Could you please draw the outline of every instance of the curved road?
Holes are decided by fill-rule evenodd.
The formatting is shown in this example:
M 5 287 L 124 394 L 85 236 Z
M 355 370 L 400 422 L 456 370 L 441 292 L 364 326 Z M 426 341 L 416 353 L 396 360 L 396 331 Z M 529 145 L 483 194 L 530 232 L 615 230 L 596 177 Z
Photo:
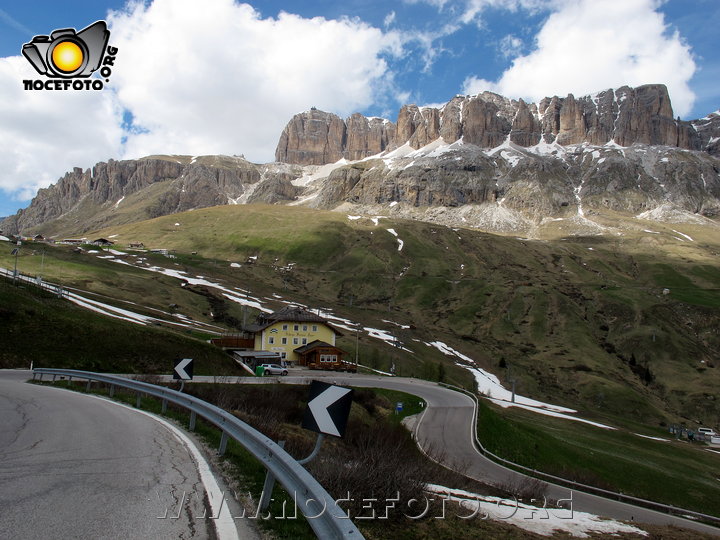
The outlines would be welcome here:
M 421 447 L 429 454 L 441 455 L 444 464 L 482 482 L 499 485 L 520 485 L 531 480 L 527 476 L 509 469 L 490 460 L 478 452 L 474 444 L 474 401 L 466 395 L 423 380 L 350 374 L 293 370 L 292 375 L 284 377 L 195 377 L 193 382 L 215 382 L 257 384 L 280 382 L 294 384 L 306 384 L 314 378 L 343 385 L 361 387 L 379 387 L 406 392 L 420 397 L 428 404 L 416 427 L 416 438 Z M 720 529 L 685 519 L 573 490 L 553 484 L 548 484 L 547 497 L 556 500 L 572 498 L 572 510 L 621 520 L 682 527 L 720 536 Z M 157 426 L 154 431 L 147 426 L 138 426 L 137 441 L 158 436 Z M 3 459 L 0 469 L 0 481 L 6 478 L 4 450 L 7 444 L 3 430 L 0 440 L 0 455 Z M 0 414 L 6 417 L 4 399 L 6 395 L 2 374 L 0 370 Z M 53 391 L 70 394 L 59 389 L 40 387 L 46 391 Z M 146 489 L 141 493 L 152 498 L 152 489 Z M 162 446 L 166 449 L 172 442 L 164 439 Z M 152 460 L 151 453 L 138 461 Z M 76 394 L 75 399 L 89 399 L 85 396 Z M 22 414 L 18 414 L 15 422 L 22 422 Z M 5 505 L 0 491 L 0 508 Z M 137 510 L 144 509 L 147 516 L 147 509 L 140 503 Z M 77 420 L 81 423 L 85 418 L 83 412 Z M 0 516 L 0 528 L 4 525 L 4 516 Z M 32 440 L 28 440 L 24 446 L 33 445 Z M 160 379 L 173 380 L 168 375 Z M 19 517 L 23 512 L 12 512 Z M 87 434 L 92 439 L 93 430 Z M 153 434 L 145 433 L 149 428 Z M 164 537 L 148 533 L 157 538 Z M 83 405 L 75 402 L 74 407 Z M 127 437 L 120 437 L 124 443 Z M 58 444 L 68 444 L 58 440 Z
M 293 370 L 291 375 L 283 377 L 228 377 L 224 378 L 196 377 L 195 382 L 234 382 L 252 384 L 272 383 L 276 381 L 293 384 L 306 384 L 313 379 L 320 379 L 342 385 L 361 387 L 378 387 L 406 392 L 420 397 L 426 401 L 427 406 L 416 428 L 416 440 L 427 454 L 442 456 L 443 464 L 465 475 L 483 482 L 500 486 L 507 485 L 515 486 L 531 481 L 529 477 L 498 464 L 479 453 L 474 444 L 474 401 L 466 395 L 419 379 Z M 621 520 L 662 525 L 672 525 L 720 536 L 720 529 L 690 520 L 566 488 L 549 482 L 546 495 L 549 499 L 558 500 L 572 498 L 572 510 Z M 556 510 L 555 515 L 562 515 L 560 510 Z
M 200 497 L 206 492 L 195 460 L 188 447 L 169 427 L 150 416 L 102 399 L 57 388 L 24 383 L 32 374 L 27 371 L 0 370 L 0 538 L 27 539 L 48 537 L 61 538 L 147 538 L 160 539 L 217 538 L 214 520 L 201 518 L 208 505 Z

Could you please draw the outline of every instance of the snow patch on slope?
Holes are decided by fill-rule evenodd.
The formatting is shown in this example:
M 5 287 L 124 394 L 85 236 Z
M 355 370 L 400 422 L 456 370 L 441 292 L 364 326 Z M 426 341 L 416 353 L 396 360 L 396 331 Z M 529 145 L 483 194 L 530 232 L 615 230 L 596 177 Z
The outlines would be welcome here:
M 639 214 L 635 217 L 638 219 L 671 223 L 685 223 L 705 225 L 713 224 L 712 221 L 702 216 L 688 212 L 671 204 L 667 203 Z
M 463 360 L 469 365 L 459 363 L 457 364 L 471 371 L 475 377 L 478 387 L 479 392 L 494 398 L 500 401 L 507 401 L 509 404 L 512 397 L 512 392 L 502 386 L 497 376 L 482 369 L 476 367 L 476 362 L 471 358 L 452 348 L 443 342 L 439 341 L 435 341 L 424 344 L 435 348 L 444 354 L 450 356 L 454 356 Z M 515 402 L 536 409 L 544 409 L 564 413 L 575 413 L 576 411 L 572 409 L 542 402 L 525 397 L 516 395 Z
M 487 518 L 508 523 L 530 532 L 544 536 L 552 536 L 556 533 L 566 533 L 576 537 L 587 538 L 591 533 L 612 536 L 624 533 L 648 536 L 647 532 L 632 525 L 567 508 L 540 507 L 513 500 L 472 493 L 464 490 L 454 489 L 434 484 L 427 484 L 424 490 L 430 493 L 442 495 L 444 499 L 458 502 L 465 513 L 471 513 L 477 509 L 476 517 L 483 519 Z

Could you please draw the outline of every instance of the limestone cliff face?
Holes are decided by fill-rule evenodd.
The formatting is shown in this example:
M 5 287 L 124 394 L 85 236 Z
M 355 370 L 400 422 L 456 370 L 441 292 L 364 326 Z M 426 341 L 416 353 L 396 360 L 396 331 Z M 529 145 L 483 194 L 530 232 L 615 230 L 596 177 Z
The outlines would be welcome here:
M 281 162 L 308 165 L 320 165 L 337 161 L 343 157 L 343 150 L 346 145 L 346 135 L 347 129 L 344 121 L 336 115 L 315 109 L 294 116 L 282 132 L 276 151 L 276 160 Z
M 138 191 L 152 184 L 179 177 L 184 166 L 176 160 L 159 158 L 147 158 L 140 160 L 117 161 L 113 160 L 96 164 L 92 169 L 83 170 L 77 167 L 60 178 L 57 183 L 47 188 L 39 190 L 29 207 L 6 219 L 2 225 L 5 230 L 16 233 L 57 218 L 71 211 L 82 201 L 98 206 L 108 201 L 117 201 L 127 194 Z
M 510 135 L 510 141 L 523 147 L 533 146 L 539 143 L 542 135 L 540 127 L 540 123 L 536 117 L 524 101 L 521 98 L 518 103 L 518 110 L 513 120 Z
M 136 160 L 111 161 L 98 163 L 91 169 L 74 168 L 49 188 L 41 189 L 28 207 L 5 219 L 0 226 L 6 232 L 16 234 L 69 215 L 73 230 L 79 232 L 100 228 L 125 213 L 124 221 L 136 221 L 197 208 L 247 201 L 273 203 L 292 200 L 298 191 L 290 182 L 300 174 L 296 171 L 284 170 L 290 166 L 260 167 L 241 158 L 224 156 L 155 156 Z M 255 189 L 262 183 L 262 189 Z
M 343 157 L 353 161 L 358 160 L 370 155 L 374 155 L 386 150 L 392 141 L 394 141 L 396 133 L 394 124 L 386 120 L 377 117 L 371 118 L 367 118 L 358 113 L 354 113 L 346 122 L 346 142 Z
M 571 94 L 563 98 L 556 96 L 545 98 L 536 104 L 528 104 L 521 100 L 512 100 L 490 92 L 469 96 L 456 96 L 441 108 L 406 105 L 399 110 L 396 124 L 378 119 L 367 119 L 356 113 L 345 121 L 334 115 L 315 110 L 294 116 L 284 130 L 276 151 L 277 161 L 304 165 L 332 163 L 341 158 L 356 160 L 407 144 L 417 150 L 440 137 L 449 143 L 459 140 L 484 148 L 494 148 L 507 140 L 524 147 L 536 146 L 540 141 L 568 145 L 584 143 L 603 145 L 611 141 L 621 146 L 630 146 L 636 143 L 679 147 L 684 149 L 705 150 L 704 146 L 718 145 L 711 135 L 703 137 L 692 124 L 675 119 L 667 90 L 664 85 L 646 85 L 635 88 L 623 87 L 577 98 Z M 715 123 L 708 121 L 713 126 L 705 129 L 706 134 L 716 133 Z
M 313 109 L 294 116 L 283 130 L 275 152 L 277 162 L 305 165 L 321 165 L 335 162 L 343 158 L 356 160 L 384 151 L 396 138 L 395 124 L 380 118 L 368 118 L 356 113 L 349 117 L 346 121 L 333 114 Z
M 720 157 L 720 110 L 700 119 L 689 123 L 690 127 L 700 140 L 700 145 L 701 149 L 716 157 Z
M 393 201 L 407 207 L 430 208 L 434 207 L 457 208 L 467 205 L 491 204 L 499 211 L 511 211 L 535 221 L 558 216 L 580 216 L 608 210 L 638 214 L 668 203 L 689 213 L 711 217 L 720 216 L 720 160 L 704 152 L 684 150 L 662 146 L 640 145 L 625 149 L 607 146 L 542 154 L 529 152 L 519 145 L 508 144 L 490 153 L 470 144 L 460 144 L 437 155 L 429 150 L 402 158 L 369 160 L 340 167 L 332 171 L 311 205 L 320 208 L 334 208 L 344 202 L 369 207 L 385 207 Z

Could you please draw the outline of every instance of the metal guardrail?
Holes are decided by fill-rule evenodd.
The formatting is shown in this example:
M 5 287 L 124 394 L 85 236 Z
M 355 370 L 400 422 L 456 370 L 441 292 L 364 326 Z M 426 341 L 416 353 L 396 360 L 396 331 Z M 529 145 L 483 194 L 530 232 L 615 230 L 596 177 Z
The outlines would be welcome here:
M 656 502 L 584 484 L 567 479 L 559 477 L 518 464 L 492 453 L 483 446 L 477 434 L 477 426 L 479 402 L 475 394 L 463 388 L 443 383 L 437 384 L 464 393 L 474 400 L 474 409 L 472 433 L 473 437 L 473 442 L 479 452 L 497 462 L 514 469 L 520 469 L 532 477 L 545 479 L 564 486 L 572 487 L 586 493 L 606 498 L 611 498 L 626 503 L 644 507 L 648 509 L 661 511 L 673 515 L 690 516 L 720 524 L 719 517 Z
M 190 427 L 194 429 L 195 419 L 197 415 L 219 428 L 222 432 L 220 453 L 224 452 L 227 437 L 231 437 L 244 447 L 273 474 L 293 499 L 319 539 L 333 539 L 360 540 L 364 538 L 362 534 L 329 493 L 291 456 L 277 444 L 269 438 L 224 410 L 192 396 L 170 389 L 143 382 L 116 376 L 75 370 L 42 368 L 33 369 L 33 380 L 38 374 L 41 380 L 44 375 L 52 375 L 54 381 L 58 376 L 85 380 L 102 382 L 111 385 L 110 394 L 114 393 L 114 386 L 126 388 L 136 392 L 139 407 L 142 394 L 161 399 L 165 411 L 168 402 L 184 407 L 191 412 Z

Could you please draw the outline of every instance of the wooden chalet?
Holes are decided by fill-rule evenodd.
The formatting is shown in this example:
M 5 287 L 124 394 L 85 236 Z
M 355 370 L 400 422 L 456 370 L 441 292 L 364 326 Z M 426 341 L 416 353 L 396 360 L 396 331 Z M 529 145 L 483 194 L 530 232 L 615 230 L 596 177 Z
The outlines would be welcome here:
M 226 350 L 239 350 L 248 349 L 252 350 L 254 346 L 254 336 L 245 334 L 225 334 L 220 337 L 211 339 L 211 344 Z
M 98 238 L 100 239 L 93 240 L 91 243 L 96 246 L 106 247 L 114 245 L 114 242 L 104 238 Z
M 335 346 L 320 340 L 315 340 L 299 348 L 294 349 L 294 353 L 298 356 L 297 364 L 311 369 L 352 371 L 354 373 L 357 369 L 357 365 L 344 361 L 345 352 L 341 349 Z

